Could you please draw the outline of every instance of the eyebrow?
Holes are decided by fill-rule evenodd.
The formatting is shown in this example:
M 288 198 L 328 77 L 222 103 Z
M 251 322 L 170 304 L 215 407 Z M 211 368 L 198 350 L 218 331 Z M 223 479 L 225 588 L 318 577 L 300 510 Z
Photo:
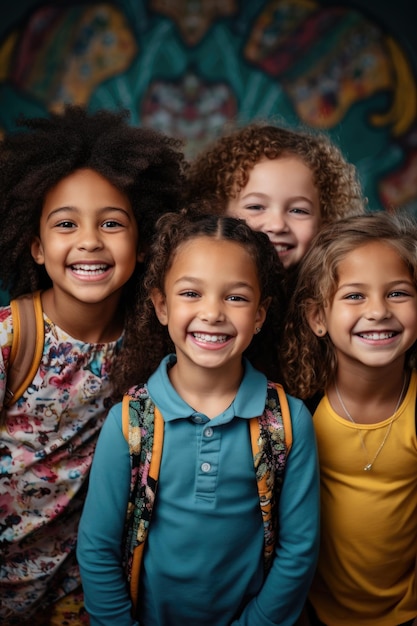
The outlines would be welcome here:
M 392 287 L 403 284 L 415 286 L 413 281 L 410 279 L 403 278 L 399 278 L 387 283 L 386 287 Z M 360 289 L 368 286 L 372 283 L 343 283 L 338 286 L 337 290 L 346 288 L 355 289 Z
M 174 284 L 177 285 L 183 282 L 190 283 L 193 285 L 198 285 L 203 284 L 204 280 L 191 276 L 183 276 L 176 280 Z M 239 282 L 227 284 L 227 289 L 232 289 L 247 288 L 254 292 L 253 287 L 248 283 L 244 281 L 237 281 Z
M 246 199 L 252 196 L 262 199 L 267 199 L 271 196 L 262 192 L 251 191 L 240 198 L 245 199 Z M 287 201 L 300 201 L 300 200 L 308 202 L 308 203 L 313 205 L 313 201 L 309 198 L 306 196 L 301 195 L 297 196 L 292 196 L 287 199 Z
M 79 214 L 83 212 L 82 210 L 77 207 L 73 206 L 63 206 L 55 209 L 50 212 L 48 216 L 46 221 L 48 221 L 51 217 L 55 217 L 61 213 L 67 213 L 67 212 Z M 130 219 L 129 212 L 120 207 L 106 206 L 99 209 L 98 214 L 104 214 L 108 212 L 117 212 L 121 213 L 126 216 Z

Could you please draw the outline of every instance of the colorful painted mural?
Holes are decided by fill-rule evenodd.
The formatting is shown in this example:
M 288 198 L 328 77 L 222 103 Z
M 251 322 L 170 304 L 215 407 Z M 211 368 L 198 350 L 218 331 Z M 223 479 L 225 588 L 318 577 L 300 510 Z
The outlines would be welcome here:
M 0 128 L 14 130 L 16 114 L 43 115 L 49 110 L 58 110 L 67 102 L 83 103 L 93 110 L 101 108 L 126 108 L 130 110 L 132 123 L 154 127 L 185 139 L 187 155 L 191 156 L 226 128 L 257 118 L 272 118 L 275 122 L 324 130 L 341 146 L 346 156 L 357 165 L 370 208 L 392 210 L 403 206 L 417 215 L 417 83 L 414 69 L 400 41 L 380 25 L 358 10 L 343 6 L 321 4 L 319 0 L 278 0 L 242 2 L 235 0 L 149 0 L 120 0 L 116 2 L 40 3 L 0 41 Z

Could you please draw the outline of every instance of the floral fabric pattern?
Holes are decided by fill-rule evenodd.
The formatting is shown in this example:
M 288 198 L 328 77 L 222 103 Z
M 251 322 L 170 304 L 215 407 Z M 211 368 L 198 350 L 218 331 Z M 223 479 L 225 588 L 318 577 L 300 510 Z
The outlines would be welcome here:
M 125 530 L 126 534 L 123 543 L 125 547 L 124 565 L 129 583 L 131 578 L 132 563 L 134 548 L 146 540 L 155 498 L 157 484 L 149 474 L 154 438 L 154 405 L 149 395 L 146 387 L 138 387 L 128 392 L 134 394 L 129 403 L 129 444 L 131 460 L 131 483 Z
M 2 418 L 0 428 L 0 546 L 2 553 L 0 584 L 2 599 L 0 618 L 1 623 L 20 623 L 22 614 L 27 618 L 31 611 L 51 604 L 72 591 L 81 583 L 75 559 L 76 534 L 86 488 L 86 481 L 99 431 L 112 403 L 109 376 L 112 364 L 122 340 L 105 344 L 91 344 L 75 340 L 55 325 L 44 315 L 45 341 L 41 362 L 32 384 Z M 10 307 L 2 307 L 0 311 L 0 408 L 2 409 L 6 390 L 7 368 L 13 331 Z

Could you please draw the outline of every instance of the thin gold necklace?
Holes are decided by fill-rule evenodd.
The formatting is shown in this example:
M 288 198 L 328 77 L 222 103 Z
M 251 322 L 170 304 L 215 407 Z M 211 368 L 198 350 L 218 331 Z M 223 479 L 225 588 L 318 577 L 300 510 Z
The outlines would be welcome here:
M 372 460 L 367 462 L 363 469 L 365 471 L 370 471 L 373 465 L 383 448 L 391 431 L 394 416 L 400 406 L 406 386 L 407 377 L 405 373 L 403 383 L 400 394 L 390 421 L 383 439 Z M 357 425 L 357 423 L 349 412 L 342 398 L 336 380 L 335 382 L 335 390 L 340 404 L 349 420 L 354 424 Z M 370 459 L 361 431 L 357 430 L 361 443 L 366 459 Z

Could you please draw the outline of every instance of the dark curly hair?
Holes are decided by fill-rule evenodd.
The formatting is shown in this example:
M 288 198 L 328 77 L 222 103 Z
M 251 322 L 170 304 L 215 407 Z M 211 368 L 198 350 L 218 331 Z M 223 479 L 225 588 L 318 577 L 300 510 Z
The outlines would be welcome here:
M 325 391 L 335 376 L 337 363 L 334 347 L 329 336 L 317 337 L 308 323 L 308 313 L 312 307 L 320 312 L 332 301 L 337 290 L 339 278 L 338 267 L 346 256 L 361 246 L 375 241 L 382 242 L 396 251 L 408 268 L 415 286 L 417 287 L 417 224 L 411 217 L 404 214 L 389 214 L 383 211 L 350 217 L 328 225 L 319 232 L 301 264 L 297 283 L 288 307 L 287 317 L 284 329 L 282 347 L 283 373 L 288 392 L 305 400 Z M 417 356 L 417 341 L 406 354 L 406 366 L 415 367 Z
M 291 155 L 297 157 L 311 170 L 319 194 L 322 223 L 326 223 L 337 219 L 364 212 L 365 203 L 355 167 L 346 161 L 338 147 L 324 133 L 302 130 L 290 129 L 261 121 L 256 121 L 222 136 L 204 150 L 191 162 L 188 174 L 187 199 L 212 198 L 217 214 L 223 214 L 230 199 L 235 197 L 248 181 L 251 169 L 262 159 L 277 159 Z
M 150 129 L 138 128 L 128 125 L 128 111 L 112 112 L 104 110 L 89 114 L 82 106 L 68 106 L 61 114 L 51 113 L 49 118 L 19 119 L 18 124 L 23 130 L 6 136 L 0 143 L 0 218 L 2 226 L 0 234 L 0 281 L 12 297 L 50 287 L 51 282 L 43 267 L 34 263 L 30 248 L 33 238 L 39 234 L 40 218 L 45 194 L 62 179 L 80 168 L 89 168 L 100 174 L 129 198 L 138 225 L 140 246 L 144 246 L 151 240 L 157 218 L 165 211 L 178 211 L 185 170 L 185 162 L 180 142 Z
M 255 335 L 245 354 L 254 366 L 265 373 L 272 380 L 279 381 L 281 377 L 278 356 L 278 345 L 282 330 L 281 325 L 284 315 L 285 304 L 284 281 L 284 270 L 274 248 L 265 234 L 253 231 L 243 221 L 235 218 L 192 214 L 184 210 L 180 214 L 167 213 L 157 221 L 157 235 L 152 245 L 143 284 L 144 291 L 142 300 L 138 302 L 136 315 L 128 323 L 122 357 L 115 375 L 118 392 L 124 392 L 127 387 L 146 381 L 155 370 L 164 356 L 175 351 L 174 345 L 169 336 L 167 328 L 158 321 L 150 295 L 154 289 L 165 293 L 165 277 L 173 262 L 177 250 L 184 242 L 200 237 L 207 237 L 219 240 L 227 240 L 239 243 L 249 252 L 257 268 L 261 293 L 261 303 L 270 298 L 268 313 L 260 334 Z

